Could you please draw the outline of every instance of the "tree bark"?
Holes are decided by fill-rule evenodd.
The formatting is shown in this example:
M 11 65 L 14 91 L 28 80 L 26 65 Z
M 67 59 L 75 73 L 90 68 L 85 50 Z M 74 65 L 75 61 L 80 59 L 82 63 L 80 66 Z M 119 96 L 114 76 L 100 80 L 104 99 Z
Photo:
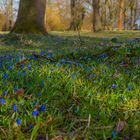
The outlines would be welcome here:
M 100 0 L 92 0 L 93 12 L 93 31 L 96 32 L 103 30 L 102 29 L 102 25 L 99 11 L 100 7 Z
M 46 0 L 20 0 L 20 2 L 18 14 L 17 20 L 11 32 L 20 33 L 27 33 L 42 34 L 46 34 L 46 19 L 45 21 L 46 17 Z
M 121 31 L 122 31 L 123 27 L 123 16 L 124 10 L 123 12 L 124 8 L 124 0 L 119 0 L 119 10 L 118 23 L 118 30 Z

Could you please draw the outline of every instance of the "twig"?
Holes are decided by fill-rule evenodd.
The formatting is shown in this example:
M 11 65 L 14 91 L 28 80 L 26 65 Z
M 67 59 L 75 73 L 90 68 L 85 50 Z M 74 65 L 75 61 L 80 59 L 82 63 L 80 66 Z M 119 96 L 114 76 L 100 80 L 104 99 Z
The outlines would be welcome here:
M 84 137 L 88 131 L 90 127 L 91 119 L 91 114 L 89 114 L 88 121 L 87 125 L 83 134 Z

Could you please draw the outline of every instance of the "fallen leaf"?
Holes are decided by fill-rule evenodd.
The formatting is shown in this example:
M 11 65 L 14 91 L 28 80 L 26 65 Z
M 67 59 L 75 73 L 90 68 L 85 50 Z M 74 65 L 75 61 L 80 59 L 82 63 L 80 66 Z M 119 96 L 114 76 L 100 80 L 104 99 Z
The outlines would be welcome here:
M 19 88 L 16 92 L 18 95 L 23 96 L 24 94 L 24 89 L 22 87 L 20 90 Z
M 61 136 L 57 136 L 51 139 L 52 140 L 63 140 L 65 139 Z
M 118 133 L 122 131 L 126 125 L 126 122 L 124 121 L 119 121 L 115 128 L 115 131 Z

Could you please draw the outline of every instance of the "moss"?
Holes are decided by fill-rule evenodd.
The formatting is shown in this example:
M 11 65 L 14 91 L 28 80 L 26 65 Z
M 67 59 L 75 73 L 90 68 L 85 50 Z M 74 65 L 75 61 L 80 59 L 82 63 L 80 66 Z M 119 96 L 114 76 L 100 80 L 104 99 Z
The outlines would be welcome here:
M 40 34 L 44 34 L 45 33 L 43 29 L 37 25 L 35 24 L 19 24 L 21 23 L 17 24 L 15 29 L 14 32 L 19 33 L 31 33 Z

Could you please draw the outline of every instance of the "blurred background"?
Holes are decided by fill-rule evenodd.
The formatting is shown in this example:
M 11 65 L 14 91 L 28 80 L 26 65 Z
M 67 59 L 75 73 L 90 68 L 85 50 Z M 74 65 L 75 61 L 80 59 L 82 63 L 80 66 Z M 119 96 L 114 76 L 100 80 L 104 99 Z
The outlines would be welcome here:
M 93 26 L 93 17 L 94 11 L 93 0 L 47 0 L 46 21 L 47 30 L 50 31 L 64 31 L 72 28 L 70 27 L 71 25 L 73 13 L 73 8 L 75 8 L 75 12 L 77 15 L 77 19 L 73 19 L 75 20 L 79 20 L 78 27 L 79 30 L 91 30 L 92 32 Z M 120 0 L 98 0 L 99 12 L 100 17 L 103 29 L 104 30 L 109 30 L 111 31 L 118 30 L 118 25 L 119 15 L 118 17 L 120 6 Z M 122 17 L 123 23 L 123 30 L 140 30 L 140 0 L 124 0 L 124 5 L 122 5 L 122 13 L 123 19 Z M 11 30 L 16 20 L 19 4 L 19 0 L 0 0 L 0 31 L 7 31 Z

